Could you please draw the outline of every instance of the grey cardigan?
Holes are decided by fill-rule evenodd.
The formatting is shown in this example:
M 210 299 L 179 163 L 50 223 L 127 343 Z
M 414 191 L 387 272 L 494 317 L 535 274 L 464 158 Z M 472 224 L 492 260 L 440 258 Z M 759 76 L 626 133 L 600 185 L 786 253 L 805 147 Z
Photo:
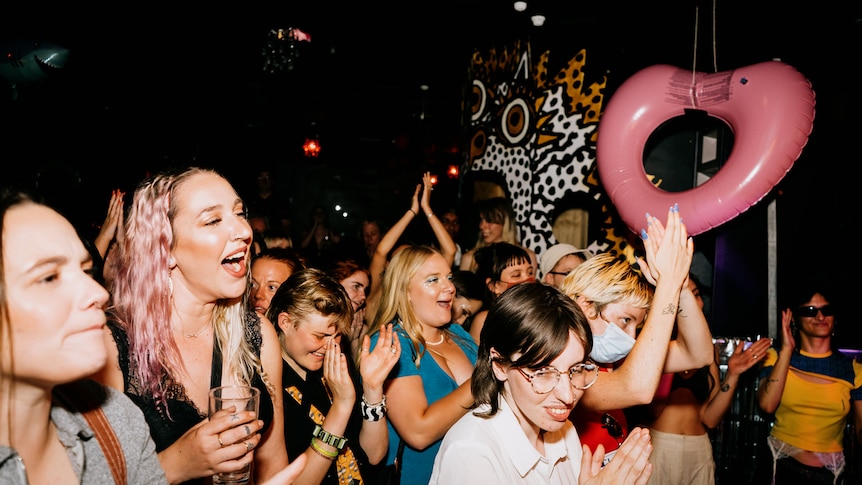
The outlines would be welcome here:
M 94 381 L 83 381 L 83 386 L 88 386 L 95 393 L 105 392 L 98 388 L 107 389 L 107 398 L 102 408 L 122 447 L 126 463 L 128 484 L 166 484 L 167 480 L 162 469 L 155 450 L 155 446 L 149 434 L 149 428 L 140 409 L 127 396 L 112 388 L 103 387 Z M 65 408 L 55 399 L 51 412 L 51 419 L 57 428 L 60 441 L 64 444 L 70 461 L 82 485 L 96 484 L 100 485 L 113 483 L 113 477 L 106 459 L 98 442 L 83 415 L 78 412 L 72 412 Z M 0 446 L 0 483 L 28 485 L 25 465 L 15 450 L 6 446 Z

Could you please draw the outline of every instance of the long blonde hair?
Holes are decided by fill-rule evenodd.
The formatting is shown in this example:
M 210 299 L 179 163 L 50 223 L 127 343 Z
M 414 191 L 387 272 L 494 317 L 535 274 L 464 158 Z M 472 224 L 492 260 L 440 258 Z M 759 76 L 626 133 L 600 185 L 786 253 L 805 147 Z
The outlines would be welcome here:
M 125 225 L 125 236 L 120 242 L 114 263 L 115 276 L 111 285 L 112 301 L 109 313 L 126 331 L 129 340 L 130 378 L 140 386 L 139 392 L 144 396 L 151 396 L 163 409 L 167 410 L 167 391 L 178 379 L 183 366 L 183 361 L 171 330 L 172 292 L 170 281 L 170 253 L 175 244 L 173 222 L 178 210 L 175 194 L 193 176 L 204 173 L 219 173 L 210 169 L 191 167 L 178 171 L 166 171 L 143 181 L 136 190 Z M 244 297 L 218 301 L 212 315 L 214 344 L 220 347 L 230 373 L 238 382 L 250 384 L 254 373 L 259 373 L 272 396 L 276 390 L 267 378 L 259 358 L 246 337 L 246 305 Z
M 415 361 L 418 365 L 426 345 L 422 329 L 422 325 L 418 319 L 409 300 L 408 295 L 410 281 L 424 263 L 435 254 L 443 257 L 438 249 L 425 245 L 419 246 L 410 245 L 402 248 L 394 254 L 385 271 L 381 285 L 381 296 L 376 312 L 372 319 L 369 330 L 370 334 L 379 331 L 382 326 L 394 321 L 399 323 L 410 340 L 416 357 Z

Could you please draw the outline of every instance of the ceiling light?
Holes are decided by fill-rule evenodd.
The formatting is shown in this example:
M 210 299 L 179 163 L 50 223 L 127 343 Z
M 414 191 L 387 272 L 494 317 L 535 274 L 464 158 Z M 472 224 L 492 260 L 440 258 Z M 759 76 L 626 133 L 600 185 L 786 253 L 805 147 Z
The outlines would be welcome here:
M 527 2 L 523 1 L 515 1 L 514 4 L 514 9 L 519 12 L 522 12 L 526 10 L 527 6 Z
M 532 24 L 537 27 L 539 27 L 543 25 L 546 19 L 545 15 L 540 14 L 536 14 L 531 17 Z

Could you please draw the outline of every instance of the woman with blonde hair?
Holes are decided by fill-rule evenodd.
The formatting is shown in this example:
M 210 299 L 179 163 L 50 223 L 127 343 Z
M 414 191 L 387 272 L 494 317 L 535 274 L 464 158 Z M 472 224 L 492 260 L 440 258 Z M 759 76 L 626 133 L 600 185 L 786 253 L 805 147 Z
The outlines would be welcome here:
M 143 411 L 168 481 L 175 483 L 202 480 L 218 472 L 237 471 L 252 462 L 256 482 L 271 477 L 288 463 L 283 434 L 281 352 L 274 325 L 249 308 L 245 299 L 249 285 L 249 265 L 252 235 L 244 203 L 228 180 L 214 170 L 194 167 L 159 173 L 143 181 L 136 189 L 124 227 L 126 232 L 114 249 L 112 296 L 109 321 L 113 360 L 105 368 L 102 381 L 125 392 Z M 207 420 L 209 388 L 231 384 L 249 384 L 261 390 L 260 412 L 220 413 Z
M 679 217 L 678 207 L 670 208 L 666 229 L 656 217 L 647 215 L 648 230 L 641 232 L 647 259 L 638 260 L 642 272 L 637 272 L 627 260 L 609 253 L 599 254 L 582 263 L 564 278 L 559 288 L 577 303 L 587 318 L 594 339 L 590 357 L 604 371 L 594 387 L 584 395 L 582 403 L 571 416 L 583 442 L 593 447 L 603 443 L 608 461 L 626 438 L 628 427 L 622 409 L 652 402 L 663 372 L 674 372 L 703 367 L 712 361 L 714 349 L 710 329 L 693 293 L 687 284 L 693 250 L 693 243 Z M 678 337 L 672 341 L 675 320 L 678 324 Z
M 428 484 L 435 456 L 445 433 L 474 404 L 470 389 L 470 378 L 476 361 L 477 347 L 470 335 L 459 324 L 451 324 L 451 307 L 455 294 L 450 262 L 436 249 L 429 246 L 406 246 L 395 253 L 384 274 L 379 305 L 370 328 L 372 346 L 376 346 L 382 328 L 392 322 L 401 343 L 398 362 L 384 384 L 389 420 L 389 446 L 385 464 L 392 465 L 399 454 L 399 445 L 403 443 L 403 455 L 400 459 L 402 484 Z

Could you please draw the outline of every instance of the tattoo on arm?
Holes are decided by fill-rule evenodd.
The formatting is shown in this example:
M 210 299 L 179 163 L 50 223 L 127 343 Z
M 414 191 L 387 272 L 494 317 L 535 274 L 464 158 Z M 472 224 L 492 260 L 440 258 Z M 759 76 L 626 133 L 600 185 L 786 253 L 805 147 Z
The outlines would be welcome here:
M 662 312 L 663 315 L 672 315 L 676 313 L 676 306 L 672 303 L 670 303 Z
M 730 384 L 728 383 L 724 383 L 721 387 L 721 391 L 724 392 L 728 392 L 730 389 Z

